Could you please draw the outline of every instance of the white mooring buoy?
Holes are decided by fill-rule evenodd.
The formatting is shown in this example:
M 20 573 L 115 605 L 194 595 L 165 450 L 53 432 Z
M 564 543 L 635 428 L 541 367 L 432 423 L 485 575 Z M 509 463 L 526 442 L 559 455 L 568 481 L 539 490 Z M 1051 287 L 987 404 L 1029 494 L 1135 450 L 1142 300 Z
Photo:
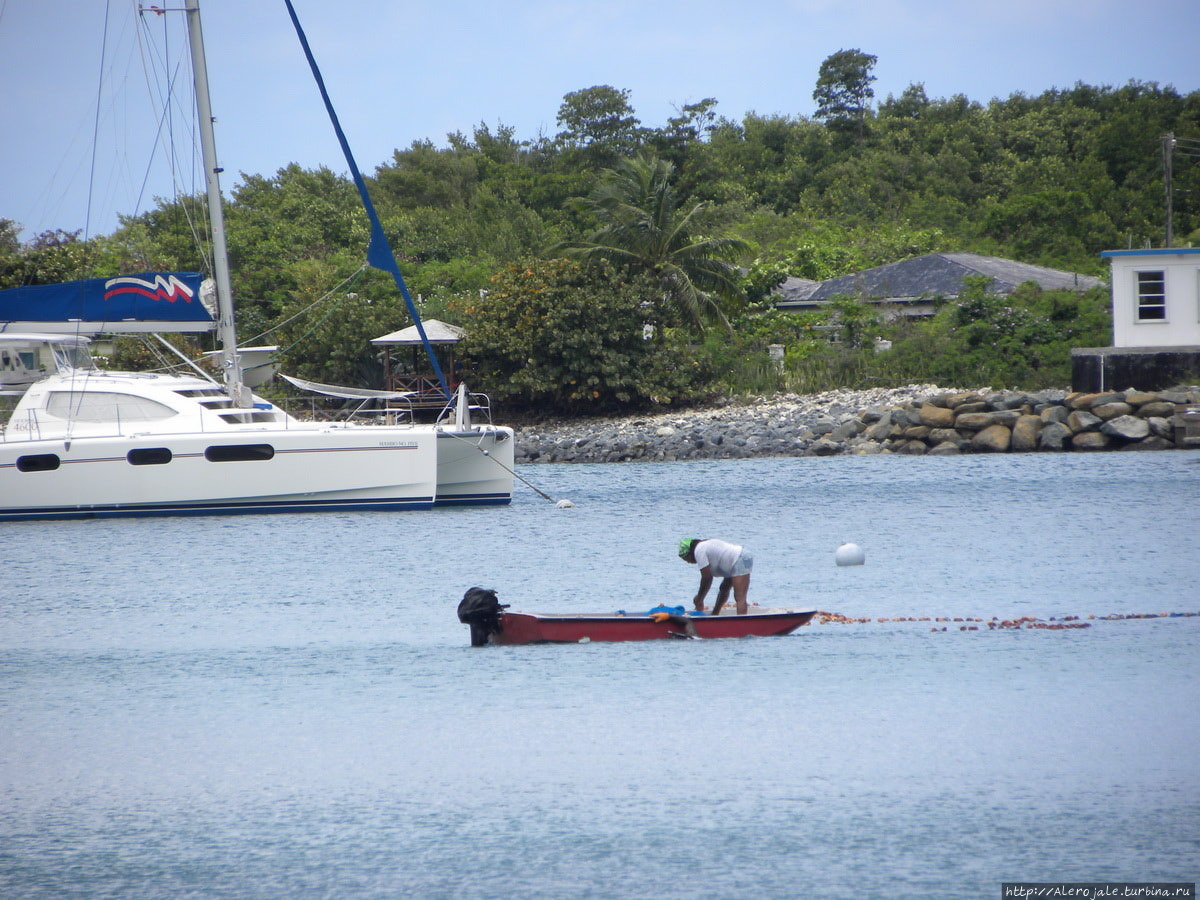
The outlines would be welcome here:
M 843 543 L 837 549 L 835 553 L 835 561 L 838 566 L 848 566 L 863 565 L 865 561 L 865 556 L 864 552 L 857 544 L 851 543 Z

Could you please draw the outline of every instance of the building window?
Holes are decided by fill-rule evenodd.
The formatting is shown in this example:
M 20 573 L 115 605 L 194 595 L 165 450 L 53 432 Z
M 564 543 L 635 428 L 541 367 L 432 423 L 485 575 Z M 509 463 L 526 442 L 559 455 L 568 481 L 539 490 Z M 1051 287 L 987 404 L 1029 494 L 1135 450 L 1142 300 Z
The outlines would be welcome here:
M 1160 270 L 1136 272 L 1137 302 L 1137 321 L 1162 321 L 1166 319 L 1165 272 Z

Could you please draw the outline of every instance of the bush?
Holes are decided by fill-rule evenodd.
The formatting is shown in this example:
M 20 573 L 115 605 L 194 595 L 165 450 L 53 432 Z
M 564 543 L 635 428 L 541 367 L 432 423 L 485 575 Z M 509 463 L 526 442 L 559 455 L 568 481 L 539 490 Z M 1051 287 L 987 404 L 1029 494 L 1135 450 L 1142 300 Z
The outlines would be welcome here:
M 575 262 L 557 259 L 532 261 L 507 268 L 492 278 L 489 288 L 478 295 L 461 295 L 446 306 L 468 333 L 459 350 L 476 373 L 471 380 L 497 400 L 526 408 L 540 407 L 554 412 L 583 413 L 609 411 L 617 407 L 672 403 L 692 394 L 702 368 L 664 340 L 649 340 L 645 328 L 650 308 L 644 299 L 652 295 L 646 282 L 621 279 L 612 268 L 592 266 L 586 270 Z

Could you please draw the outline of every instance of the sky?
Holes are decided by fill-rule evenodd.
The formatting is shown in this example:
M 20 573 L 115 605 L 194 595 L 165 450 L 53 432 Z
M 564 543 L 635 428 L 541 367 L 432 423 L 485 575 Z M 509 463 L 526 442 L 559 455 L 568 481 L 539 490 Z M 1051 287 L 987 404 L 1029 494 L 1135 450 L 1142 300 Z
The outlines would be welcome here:
M 1133 80 L 1173 86 L 1182 93 L 1200 90 L 1200 0 L 856 0 L 437 0 L 293 0 L 360 168 L 367 174 L 418 139 L 445 146 L 447 134 L 508 125 L 520 141 L 557 134 L 556 115 L 565 94 L 600 84 L 625 90 L 642 125 L 659 128 L 685 104 L 715 97 L 717 115 L 739 121 L 745 114 L 810 116 L 820 62 L 840 49 L 857 49 L 876 56 L 875 102 L 920 83 L 932 99 L 962 94 L 975 101 L 1083 84 L 1119 86 Z M 166 19 L 181 22 L 182 14 L 136 16 L 136 0 L 0 0 L 0 216 L 20 223 L 25 241 L 46 230 L 81 231 L 86 238 L 115 230 L 118 218 L 154 208 L 156 198 L 202 190 L 193 175 L 173 176 L 156 135 L 161 120 L 182 131 L 184 114 L 165 118 L 146 59 L 180 59 L 183 32 L 173 28 L 165 54 L 160 45 Z M 289 163 L 347 171 L 281 0 L 205 0 L 202 13 L 219 159 L 227 196 L 244 173 L 270 176 Z M 181 7 L 183 0 L 156 0 L 160 7 Z

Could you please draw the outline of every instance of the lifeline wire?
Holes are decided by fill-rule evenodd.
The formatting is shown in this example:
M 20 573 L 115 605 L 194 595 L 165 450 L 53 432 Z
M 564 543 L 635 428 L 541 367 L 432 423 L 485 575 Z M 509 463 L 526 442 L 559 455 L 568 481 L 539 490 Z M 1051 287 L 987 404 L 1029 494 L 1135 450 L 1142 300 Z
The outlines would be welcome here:
M 539 489 L 513 469 L 498 460 L 486 450 L 471 441 L 454 434 L 448 434 L 450 436 L 469 444 L 498 465 L 514 477 L 520 480 L 543 498 L 561 508 L 574 505 L 571 501 L 565 499 L 558 501 Z

